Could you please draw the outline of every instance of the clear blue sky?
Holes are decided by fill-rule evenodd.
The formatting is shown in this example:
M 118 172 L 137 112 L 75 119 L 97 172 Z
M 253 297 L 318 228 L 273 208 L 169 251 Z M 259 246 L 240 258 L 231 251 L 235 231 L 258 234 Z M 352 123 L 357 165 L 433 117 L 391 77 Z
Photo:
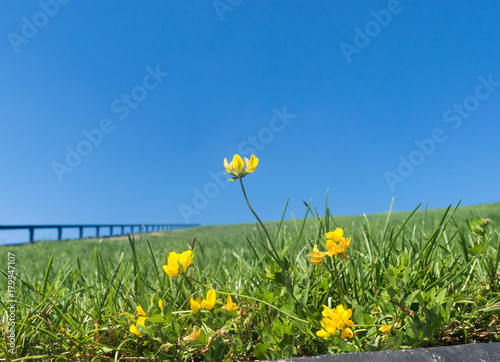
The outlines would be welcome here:
M 227 224 L 253 221 L 237 183 L 214 183 L 210 174 L 223 172 L 223 159 L 239 152 L 248 157 L 253 149 L 261 161 L 255 173 L 243 179 L 254 207 L 264 220 L 279 220 L 287 197 L 296 216 L 304 215 L 303 200 L 310 200 L 322 210 L 327 189 L 332 213 L 339 215 L 387 211 L 393 196 L 395 210 L 410 210 L 423 201 L 431 207 L 444 207 L 461 199 L 464 205 L 500 201 L 499 187 L 500 81 L 500 3 L 493 1 L 371 1 L 327 2 L 243 0 L 199 1 L 90 1 L 46 0 L 26 2 L 4 0 L 0 16 L 0 116 L 0 224 L 117 223 L 178 223 Z

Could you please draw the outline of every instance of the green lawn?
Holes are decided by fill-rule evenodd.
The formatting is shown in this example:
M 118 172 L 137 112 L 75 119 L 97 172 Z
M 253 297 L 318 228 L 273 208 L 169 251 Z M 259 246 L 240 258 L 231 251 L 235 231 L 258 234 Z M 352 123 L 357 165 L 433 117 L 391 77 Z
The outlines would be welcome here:
M 15 353 L 9 353 L 8 338 L 0 339 L 0 353 L 19 358 L 34 356 L 52 360 L 116 360 L 122 356 L 154 357 L 166 360 L 225 360 L 260 359 L 463 343 L 499 341 L 500 282 L 498 277 L 500 253 L 500 203 L 457 208 L 425 210 L 376 214 L 364 216 L 330 216 L 328 208 L 319 212 L 312 208 L 305 219 L 263 223 L 270 237 L 269 243 L 264 230 L 259 224 L 208 226 L 133 236 L 135 241 L 122 238 L 73 240 L 0 247 L 0 266 L 3 316 L 9 304 L 8 280 L 15 280 L 7 268 L 8 252 L 15 255 L 16 342 Z M 353 239 L 345 254 L 323 257 L 321 265 L 313 266 L 307 256 L 317 244 L 320 251 L 327 251 L 325 234 L 338 226 Z M 187 250 L 196 237 L 192 266 L 184 263 L 186 270 L 171 278 L 163 270 L 170 252 L 182 253 Z M 210 288 L 217 292 L 216 305 L 193 314 L 190 299 L 206 298 Z M 342 322 L 322 315 L 323 305 L 333 307 L 341 305 L 353 313 Z M 475 217 L 491 219 L 483 235 L 481 228 L 472 229 L 467 220 Z M 240 309 L 231 312 L 223 308 L 228 294 Z M 138 305 L 148 314 L 144 324 L 140 323 Z M 393 327 L 389 332 L 378 331 L 381 326 Z M 137 335 L 130 332 L 130 326 L 137 326 Z M 336 321 L 333 329 L 326 327 L 332 320 Z M 201 332 L 190 340 L 187 336 L 195 332 Z M 321 330 L 330 332 L 321 338 Z M 163 310 L 157 307 L 161 299 Z
M 25 244 L 13 246 L 0 246 L 0 254 L 11 252 L 16 254 L 18 272 L 26 272 L 33 278 L 42 278 L 46 268 L 49 257 L 54 255 L 53 268 L 59 270 L 65 263 L 69 261 L 68 267 L 75 267 L 77 258 L 83 270 L 95 267 L 93 250 L 96 246 L 104 258 L 109 257 L 113 259 L 122 252 L 130 257 L 131 251 L 127 237 L 109 238 L 37 242 L 33 244 Z M 137 240 L 149 240 L 155 254 L 166 254 L 173 250 L 184 250 L 186 245 L 191 245 L 194 238 L 203 245 L 205 253 L 211 257 L 216 257 L 224 249 L 236 250 L 247 249 L 248 245 L 244 238 L 253 236 L 256 230 L 256 223 L 249 224 L 219 225 L 202 226 L 188 229 L 165 231 L 150 234 L 136 235 Z M 384 228 L 388 213 L 370 214 L 371 215 L 338 216 L 334 217 L 335 222 L 348 231 L 352 225 L 353 240 L 359 240 L 363 239 L 361 228 L 363 224 L 375 229 Z M 489 225 L 491 229 L 500 230 L 500 202 L 480 205 L 459 207 L 453 216 L 456 224 L 464 226 L 464 220 L 474 215 L 489 217 L 492 221 Z M 420 230 L 423 222 L 427 233 L 434 231 L 445 209 L 434 209 L 426 210 L 423 204 L 410 220 L 405 232 L 410 232 L 414 225 Z M 396 226 L 401 224 L 412 212 L 392 212 L 388 226 Z M 287 220 L 282 223 L 288 232 L 297 234 L 302 221 Z M 317 228 L 315 220 L 310 217 L 306 226 L 306 238 L 315 238 Z M 142 257 L 148 257 L 150 251 L 145 247 L 139 246 L 137 252 Z M 276 229 L 278 221 L 264 223 L 272 230 Z M 0 270 L 5 270 L 7 258 L 0 258 Z

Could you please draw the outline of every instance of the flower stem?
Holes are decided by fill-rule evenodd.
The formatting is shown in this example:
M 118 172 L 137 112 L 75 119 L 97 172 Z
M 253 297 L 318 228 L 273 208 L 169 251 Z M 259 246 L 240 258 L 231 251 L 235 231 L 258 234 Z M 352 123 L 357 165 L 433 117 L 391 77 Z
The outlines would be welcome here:
M 239 178 L 243 193 L 248 206 L 251 211 L 263 229 L 265 233 L 267 238 L 270 251 L 272 250 L 271 254 L 278 264 L 282 271 L 285 281 L 285 286 L 288 291 L 292 297 L 307 313 L 310 316 L 311 320 L 315 322 L 314 316 L 310 310 L 294 295 L 292 287 L 288 276 L 287 271 L 270 237 L 268 232 L 263 223 L 251 206 L 246 193 L 243 183 L 242 178 Z
M 342 285 L 342 284 L 340 281 L 340 274 L 339 274 L 336 262 L 335 256 L 333 256 L 333 261 L 336 277 L 338 286 L 341 294 L 342 302 L 343 306 L 347 309 L 347 307 L 344 296 L 344 291 Z
M 253 209 L 248 199 L 243 183 L 242 178 L 239 178 L 240 182 L 245 199 L 250 210 L 253 214 L 256 219 L 257 219 L 264 231 L 268 240 L 268 245 L 269 243 L 271 247 L 272 246 L 271 239 L 267 230 L 263 223 L 260 219 L 256 213 Z
M 219 291 L 217 291 L 218 294 L 236 296 L 234 297 L 244 298 L 256 301 L 257 302 L 262 303 L 276 310 L 281 313 L 290 317 L 300 322 L 304 323 L 308 323 L 308 321 L 297 317 L 293 315 L 288 313 L 272 304 L 260 299 L 246 295 L 239 294 L 235 293 L 231 293 Z M 210 287 L 203 283 L 189 276 L 186 276 L 187 278 L 192 280 L 197 283 L 207 288 L 211 288 Z

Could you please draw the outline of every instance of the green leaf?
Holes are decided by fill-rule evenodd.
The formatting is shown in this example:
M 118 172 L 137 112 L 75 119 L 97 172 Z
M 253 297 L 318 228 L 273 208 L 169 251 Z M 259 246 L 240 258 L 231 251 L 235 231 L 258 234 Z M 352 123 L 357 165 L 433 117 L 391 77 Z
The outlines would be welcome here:
M 417 326 L 411 321 L 409 323 L 411 328 L 408 330 L 407 328 L 407 334 L 413 339 L 418 339 L 419 337 L 419 330 Z
M 255 357 L 256 357 L 261 360 L 265 360 L 269 359 L 267 346 L 262 343 L 260 343 L 255 346 L 254 351 Z
M 152 323 L 157 324 L 161 324 L 165 323 L 165 320 L 161 314 L 157 314 L 153 316 L 146 319 Z
M 473 248 L 469 248 L 470 253 L 475 256 L 479 253 L 480 253 L 483 247 L 483 246 L 479 244 L 475 244 Z

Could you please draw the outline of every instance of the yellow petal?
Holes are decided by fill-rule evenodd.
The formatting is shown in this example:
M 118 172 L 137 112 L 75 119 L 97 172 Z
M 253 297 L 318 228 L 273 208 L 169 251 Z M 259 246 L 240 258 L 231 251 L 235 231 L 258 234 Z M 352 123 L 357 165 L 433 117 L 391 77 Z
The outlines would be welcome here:
M 146 319 L 148 318 L 146 317 L 140 317 L 139 316 L 138 321 L 136 325 L 138 326 L 139 325 L 145 326 L 144 324 Z
M 224 160 L 224 166 L 226 170 L 227 173 L 229 174 L 233 174 L 234 172 L 234 171 L 231 165 L 228 162 L 226 157 Z
M 242 158 L 237 154 L 235 154 L 233 158 L 232 166 L 237 173 L 240 174 L 243 172 L 244 168 L 244 164 Z
M 159 302 L 159 306 L 160 310 L 163 310 L 163 302 L 160 298 Z
M 198 338 L 199 334 L 200 336 L 201 328 L 197 333 L 194 329 L 192 334 L 183 338 L 183 340 L 188 341 L 194 341 Z
M 146 317 L 147 315 L 147 314 L 140 305 L 137 305 L 136 309 L 139 315 Z
M 324 330 L 320 330 L 316 332 L 316 335 L 319 337 L 327 338 L 331 336 L 331 334 L 330 334 Z
M 195 301 L 192 297 L 190 300 L 190 309 L 194 312 L 192 313 L 197 314 L 199 312 L 200 306 L 200 302 L 201 298 L 199 298 L 196 300 Z
M 179 262 L 180 256 L 180 255 L 174 252 L 170 252 L 168 258 L 167 263 L 171 265 L 177 264 Z
M 392 329 L 392 325 L 385 325 L 379 328 L 380 333 L 381 332 L 384 333 L 388 333 Z
M 135 325 L 131 325 L 133 326 L 130 326 L 130 332 L 138 336 L 142 335 L 141 334 L 138 330 L 136 326 Z
M 327 239 L 331 239 L 335 242 L 340 242 L 343 236 L 343 230 L 340 228 L 336 228 L 333 232 L 329 232 L 325 235 Z
M 340 252 L 339 248 L 336 242 L 335 243 L 332 239 L 328 239 L 326 243 L 326 247 L 329 252 L 329 255 L 332 256 L 339 254 Z
M 185 271 L 192 263 L 192 258 L 193 252 L 190 250 L 183 252 L 180 256 L 180 262 L 184 269 Z
M 179 270 L 178 264 L 170 265 L 163 265 L 163 268 L 169 277 L 176 277 L 178 274 L 178 268 Z
M 246 173 L 253 173 L 255 170 L 258 164 L 259 160 L 256 156 L 252 154 L 250 159 L 249 161 L 246 157 L 245 159 L 246 167 Z
M 206 309 L 209 310 L 213 309 L 215 305 L 216 301 L 216 294 L 215 290 L 209 290 L 207 294 L 207 299 L 202 300 L 201 305 L 201 307 Z
M 340 338 L 345 339 L 346 337 L 353 338 L 353 333 L 351 329 L 350 328 L 346 328 L 342 331 L 341 336 L 342 337 Z
M 239 309 L 239 305 L 238 307 L 237 304 L 233 302 L 231 297 L 232 296 L 228 295 L 227 302 L 228 303 L 221 308 L 224 309 L 225 309 L 231 312 L 235 311 Z

